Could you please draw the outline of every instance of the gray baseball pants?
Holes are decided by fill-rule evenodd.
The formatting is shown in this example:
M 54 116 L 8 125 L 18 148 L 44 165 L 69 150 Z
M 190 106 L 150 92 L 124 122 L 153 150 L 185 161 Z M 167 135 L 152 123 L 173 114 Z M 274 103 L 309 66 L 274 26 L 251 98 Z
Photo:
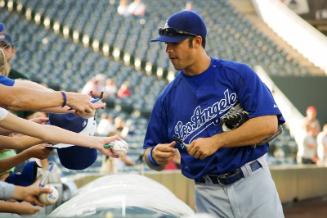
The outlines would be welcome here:
M 269 169 L 265 160 L 266 155 L 258 159 L 258 160 L 262 167 L 254 172 L 249 167 L 249 163 L 245 164 L 241 169 L 245 177 L 230 185 L 209 184 L 211 182 L 207 182 L 204 184 L 196 184 L 196 188 L 195 192 L 196 198 L 196 204 L 197 212 L 202 213 L 207 213 L 215 217 L 224 218 L 283 218 L 284 216 L 282 206 L 274 183 L 271 176 Z

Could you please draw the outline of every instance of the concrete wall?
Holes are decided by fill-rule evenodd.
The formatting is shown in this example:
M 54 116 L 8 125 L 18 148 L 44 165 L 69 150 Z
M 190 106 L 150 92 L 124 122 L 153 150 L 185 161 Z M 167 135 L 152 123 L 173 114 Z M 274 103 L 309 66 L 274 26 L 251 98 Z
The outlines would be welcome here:
M 327 178 L 327 167 L 307 166 L 300 166 L 288 167 L 272 167 L 271 170 L 272 175 L 282 202 L 287 202 L 291 201 L 295 199 L 301 200 L 316 197 L 327 195 L 327 188 L 326 184 Z
M 280 198 L 283 203 L 290 202 L 296 199 L 300 200 L 322 196 L 327 195 L 327 187 L 326 183 L 327 179 L 327 167 L 307 166 L 297 165 L 295 166 L 277 166 L 271 167 L 271 173 L 276 185 Z M 148 171 L 144 175 L 166 186 L 170 190 L 179 198 L 194 209 L 194 182 L 186 178 L 178 171 L 168 171 L 160 172 Z M 102 175 L 86 175 L 75 180 L 78 187 L 80 187 L 101 176 Z

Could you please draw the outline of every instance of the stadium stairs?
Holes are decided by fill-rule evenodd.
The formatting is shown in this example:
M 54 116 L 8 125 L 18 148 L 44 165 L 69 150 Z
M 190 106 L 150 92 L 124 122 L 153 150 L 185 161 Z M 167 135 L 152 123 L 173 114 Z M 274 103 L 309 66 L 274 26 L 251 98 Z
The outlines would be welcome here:
M 319 68 L 313 65 L 312 63 L 296 50 L 293 48 L 267 26 L 257 14 L 251 0 L 230 0 L 231 4 L 235 7 L 235 9 L 244 15 L 252 24 L 254 26 L 258 29 L 265 35 L 271 39 L 280 49 L 286 51 L 287 53 L 287 59 L 290 60 L 294 59 L 295 60 L 300 63 L 301 66 L 305 67 L 312 76 L 321 76 L 325 75 L 325 72 Z

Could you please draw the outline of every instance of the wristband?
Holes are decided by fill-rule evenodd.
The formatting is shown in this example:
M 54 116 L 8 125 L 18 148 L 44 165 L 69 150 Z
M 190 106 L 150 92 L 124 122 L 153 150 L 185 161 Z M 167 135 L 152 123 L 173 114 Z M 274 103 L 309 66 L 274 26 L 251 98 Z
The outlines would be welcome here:
M 67 96 L 65 92 L 63 91 L 61 91 L 61 96 L 62 94 L 63 100 L 62 107 L 66 106 L 67 104 Z
M 155 166 L 156 167 L 161 166 L 153 159 L 152 152 L 154 148 L 153 146 L 150 151 L 150 153 L 149 151 L 147 157 L 151 165 Z

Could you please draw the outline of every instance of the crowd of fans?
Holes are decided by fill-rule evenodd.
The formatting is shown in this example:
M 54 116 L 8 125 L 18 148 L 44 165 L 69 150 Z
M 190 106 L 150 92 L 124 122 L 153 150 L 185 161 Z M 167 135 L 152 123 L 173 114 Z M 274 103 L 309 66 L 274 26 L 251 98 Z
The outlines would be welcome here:
M 129 3 L 128 0 L 120 0 L 119 7 L 118 5 L 117 12 L 118 14 L 124 16 L 131 16 L 129 15 L 135 16 L 139 16 L 141 17 L 145 15 L 146 11 L 146 5 L 140 0 L 134 0 L 133 2 Z
M 104 100 L 117 97 L 122 99 L 123 98 L 128 97 L 132 95 L 132 91 L 130 90 L 129 83 L 128 81 L 124 81 L 118 88 L 114 80 L 115 79 L 107 78 L 105 75 L 101 74 L 97 74 L 88 81 L 87 82 L 84 86 L 81 91 L 82 94 L 88 94 L 92 93 L 94 94 L 98 94 L 103 92 L 103 96 Z
M 94 147 L 104 154 L 101 173 L 116 173 L 125 166 L 132 166 L 136 163 L 127 155 L 123 155 L 118 158 L 112 158 L 111 153 L 102 149 L 105 142 L 103 138 L 84 138 L 79 141 L 77 137 L 70 137 L 73 133 L 63 130 L 58 131 L 59 128 L 46 128 L 48 119 L 47 113 L 72 113 L 86 117 L 91 117 L 100 106 L 90 103 L 91 97 L 98 96 L 102 93 L 104 99 L 117 98 L 129 98 L 133 93 L 127 80 L 118 86 L 114 80 L 101 74 L 96 75 L 88 81 L 79 93 L 56 91 L 50 89 L 41 84 L 22 79 L 13 80 L 9 78 L 12 72 L 11 65 L 11 60 L 15 57 L 16 49 L 9 34 L 5 33 L 1 26 L 0 37 L 0 144 L 0 213 L 6 212 L 24 215 L 37 213 L 44 204 L 38 200 L 38 196 L 43 193 L 51 193 L 49 189 L 39 186 L 40 179 L 48 168 L 48 157 L 55 154 L 50 145 L 60 142 L 78 144 L 82 146 L 95 145 Z M 306 164 L 312 164 L 327 165 L 327 123 L 321 127 L 317 117 L 317 111 L 315 107 L 311 106 L 307 109 L 303 127 L 306 133 L 303 140 L 303 144 L 299 146 L 299 163 Z M 126 138 L 131 131 L 131 127 L 121 116 L 113 117 L 106 113 L 102 113 L 97 129 L 97 135 L 105 138 L 109 141 L 114 137 Z M 121 0 L 116 12 L 123 16 L 144 16 L 146 12 L 146 5 L 140 0 L 135 0 L 130 3 L 126 0 Z M 25 119 L 19 118 L 7 111 L 7 109 L 13 110 L 20 109 L 38 111 Z M 179 155 L 167 165 L 166 170 L 179 168 L 180 156 Z M 192 10 L 192 2 L 187 2 L 185 9 Z M 80 143 L 86 139 L 84 144 Z
M 323 125 L 322 131 L 320 123 L 317 118 L 317 109 L 313 106 L 309 106 L 306 111 L 306 116 L 304 120 L 304 123 L 303 127 L 305 131 L 305 135 L 303 139 L 302 145 L 299 145 L 299 162 L 303 164 L 310 164 L 327 165 L 327 123 Z
M 40 184 L 40 178 L 46 178 L 44 172 L 48 166 L 47 158 L 53 154 L 54 150 L 52 146 L 58 143 L 62 143 L 95 149 L 107 156 L 117 156 L 112 149 L 106 149 L 104 145 L 120 138 L 116 135 L 111 137 L 103 137 L 84 135 L 48 124 L 48 118 L 47 113 L 59 113 L 77 116 L 85 119 L 93 117 L 97 109 L 104 108 L 105 104 L 101 102 L 92 103 L 92 99 L 99 96 L 69 92 L 52 90 L 42 85 L 28 80 L 20 79 L 13 79 L 9 78 L 11 71 L 11 61 L 15 56 L 16 51 L 15 46 L 9 34 L 4 31 L 4 26 L 0 24 L 1 28 L 0 37 L 0 91 L 1 95 L 0 100 L 0 212 L 3 215 L 17 214 L 24 215 L 37 213 L 44 205 L 39 196 L 43 193 L 52 193 L 51 189 L 44 187 L 44 184 Z M 27 118 L 20 118 L 8 110 L 17 110 L 40 111 Z M 72 155 L 67 157 L 68 160 L 79 158 Z
M 132 16 L 141 17 L 145 16 L 146 12 L 146 5 L 141 1 L 143 0 L 133 0 L 130 4 L 128 0 L 120 0 L 119 4 L 117 8 L 117 13 L 122 16 Z M 185 6 L 185 7 L 181 9 L 187 10 L 191 10 L 193 9 L 193 5 L 191 1 L 186 1 Z

